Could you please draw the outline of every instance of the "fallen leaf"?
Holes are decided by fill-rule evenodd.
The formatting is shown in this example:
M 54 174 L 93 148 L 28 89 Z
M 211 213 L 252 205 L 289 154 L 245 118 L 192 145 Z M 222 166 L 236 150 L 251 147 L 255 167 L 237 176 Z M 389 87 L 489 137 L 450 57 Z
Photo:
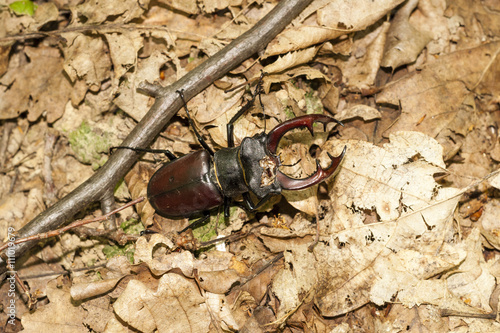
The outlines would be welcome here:
M 107 51 L 107 47 L 102 39 L 97 39 L 77 33 L 64 33 L 63 36 L 67 41 L 67 47 L 63 48 L 64 56 L 64 69 L 72 82 L 79 80 L 85 80 L 86 84 L 91 91 L 98 91 L 101 87 L 102 82 L 111 76 L 111 62 Z
M 30 313 L 26 313 L 21 319 L 24 330 L 34 332 L 55 332 L 53 333 L 64 332 L 70 333 L 77 332 L 88 332 L 88 329 L 83 325 L 82 320 L 85 316 L 86 311 L 78 305 L 72 303 L 68 287 L 58 288 L 56 279 L 47 284 L 47 296 L 51 303 L 39 308 L 36 312 Z
M 161 52 L 156 52 L 149 57 L 138 64 L 136 71 L 125 74 L 125 78 L 118 89 L 119 95 L 114 101 L 116 105 L 138 122 L 145 115 L 152 98 L 137 91 L 139 84 L 143 82 L 147 82 L 152 83 L 159 79 L 160 72 L 160 68 L 168 61 L 169 57 Z
M 141 16 L 149 4 L 149 0 L 144 0 L 138 1 L 134 0 L 106 1 L 103 2 L 93 0 L 89 1 L 86 1 L 74 8 L 75 13 L 74 14 L 75 17 L 80 17 L 82 16 L 86 18 L 85 23 L 90 24 L 97 24 L 101 23 L 111 16 L 113 16 L 115 21 L 120 22 L 128 22 Z
M 71 84 L 63 74 L 62 71 L 63 60 L 60 56 L 60 52 L 56 48 L 43 47 L 35 48 L 27 47 L 25 50 L 26 54 L 17 54 L 16 59 L 10 62 L 10 69 L 0 80 L 0 84 L 4 87 L 0 92 L 0 119 L 7 119 L 16 117 L 23 112 L 29 110 L 28 117 L 29 121 L 36 121 L 46 111 L 48 120 L 52 122 L 58 119 L 62 114 L 69 95 L 71 90 Z M 30 90 L 25 88 L 30 86 Z
M 194 283 L 176 274 L 166 274 L 161 277 L 156 293 L 149 289 L 141 282 L 137 280 L 131 280 L 124 291 L 116 301 L 113 306 L 115 313 L 124 321 L 129 325 L 142 332 L 152 332 L 155 330 L 162 332 L 208 332 L 208 327 L 210 323 L 210 318 L 204 298 L 200 294 L 198 289 Z
M 287 29 L 276 37 L 267 47 L 264 53 L 263 58 L 269 57 L 273 55 L 281 54 L 309 47 L 328 40 L 332 40 L 344 34 L 356 31 L 363 30 L 377 21 L 402 2 L 402 0 L 390 0 L 379 2 L 374 2 L 369 0 L 365 0 L 358 2 L 354 5 L 351 1 L 345 0 L 340 1 L 328 1 L 322 8 L 317 10 L 316 16 L 316 26 L 312 25 L 303 25 L 299 27 Z M 359 9 L 355 11 L 353 6 Z
M 264 72 L 269 74 L 278 73 L 290 68 L 310 62 L 316 54 L 319 48 L 317 47 L 312 47 L 288 53 L 287 52 L 284 56 L 280 57 L 274 62 L 263 69 Z
M 391 67 L 393 70 L 403 65 L 414 62 L 423 49 L 431 39 L 431 37 L 429 33 L 419 31 L 412 26 L 409 22 L 410 15 L 417 5 L 419 1 L 417 0 L 411 0 L 398 10 L 392 22 L 387 35 L 387 40 L 382 61 L 380 65 L 383 67 Z
M 356 105 L 349 108 L 344 109 L 338 112 L 335 117 L 338 121 L 349 120 L 358 117 L 362 118 L 363 120 L 368 121 L 381 118 L 380 112 L 376 109 L 372 107 L 365 105 Z
M 143 39 L 141 35 L 138 31 L 126 31 L 119 33 L 110 33 L 105 35 L 108 42 L 111 60 L 113 64 L 114 71 L 113 80 L 113 85 L 118 88 L 120 78 L 128 71 L 137 64 L 137 55 L 139 51 L 143 46 Z
M 492 59 L 492 55 L 496 53 L 500 46 L 500 43 L 489 43 L 471 49 L 458 51 L 443 56 L 435 61 L 422 66 L 421 71 L 412 72 L 399 80 L 387 85 L 381 93 L 377 94 L 377 103 L 388 103 L 394 105 L 401 105 L 401 115 L 393 126 L 385 131 L 385 135 L 402 130 L 417 130 L 434 137 L 441 131 L 446 128 L 454 117 L 444 116 L 452 112 L 456 114 L 466 97 L 476 86 L 487 69 Z M 423 122 L 418 123 L 424 114 L 426 117 Z

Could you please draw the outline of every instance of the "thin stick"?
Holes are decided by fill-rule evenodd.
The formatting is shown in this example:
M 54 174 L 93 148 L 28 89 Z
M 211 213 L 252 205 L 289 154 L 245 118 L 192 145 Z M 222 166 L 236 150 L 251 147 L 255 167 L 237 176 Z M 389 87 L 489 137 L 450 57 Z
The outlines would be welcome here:
M 144 200 L 144 197 L 140 197 L 108 213 L 98 217 L 86 220 L 82 220 L 76 221 L 62 228 L 43 233 L 41 233 L 34 235 L 18 239 L 11 243 L 18 244 L 26 242 L 33 240 L 39 240 L 57 236 L 73 228 L 82 226 L 90 223 L 107 220 L 110 216 L 122 210 L 138 203 Z M 7 248 L 10 242 L 8 242 L 0 247 L 0 252 Z

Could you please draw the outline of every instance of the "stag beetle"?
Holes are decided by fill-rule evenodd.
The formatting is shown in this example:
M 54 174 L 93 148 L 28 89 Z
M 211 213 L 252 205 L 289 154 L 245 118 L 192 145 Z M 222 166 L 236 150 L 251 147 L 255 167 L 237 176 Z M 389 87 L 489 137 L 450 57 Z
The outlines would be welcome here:
M 244 138 L 240 146 L 235 146 L 233 136 L 233 124 L 254 102 L 256 95 L 260 94 L 262 77 L 250 100 L 227 124 L 227 135 L 228 147 L 214 152 L 197 131 L 190 116 L 182 91 L 177 91 L 184 104 L 188 120 L 199 142 L 204 149 L 193 152 L 178 158 L 168 151 L 163 151 L 171 161 L 163 165 L 150 179 L 147 190 L 148 199 L 158 214 L 167 217 L 188 217 L 202 213 L 207 216 L 210 210 L 223 204 L 225 216 L 229 217 L 229 208 L 232 198 L 241 195 L 246 210 L 253 211 L 266 202 L 271 196 L 280 194 L 282 190 L 298 190 L 307 188 L 320 182 L 332 175 L 344 157 L 346 146 L 339 156 L 333 157 L 329 154 L 331 165 L 324 170 L 317 161 L 317 171 L 312 175 L 304 179 L 290 178 L 278 169 L 282 164 L 276 152 L 280 139 L 288 132 L 297 128 L 307 128 L 313 136 L 313 123 L 324 123 L 325 130 L 328 123 L 334 122 L 341 125 L 342 123 L 328 116 L 319 114 L 307 115 L 288 120 L 272 129 L 268 134 L 264 132 L 251 137 Z M 156 150 L 136 149 L 140 151 L 160 152 Z M 250 194 L 251 193 L 259 200 L 255 203 Z

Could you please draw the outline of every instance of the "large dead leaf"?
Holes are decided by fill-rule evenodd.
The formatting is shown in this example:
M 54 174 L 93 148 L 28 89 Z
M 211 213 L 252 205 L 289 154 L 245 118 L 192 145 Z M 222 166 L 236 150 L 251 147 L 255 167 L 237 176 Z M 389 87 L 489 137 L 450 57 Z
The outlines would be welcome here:
M 63 48 L 65 58 L 64 69 L 72 82 L 83 79 L 91 91 L 98 91 L 103 81 L 111 76 L 111 61 L 107 52 L 107 48 L 103 39 L 99 38 L 95 38 L 76 33 L 67 33 L 63 35 L 67 42 L 67 47 Z
M 138 52 L 143 46 L 143 40 L 141 34 L 137 31 L 126 31 L 128 32 L 106 34 L 106 38 L 108 42 L 109 46 L 111 59 L 113 63 L 114 68 L 113 85 L 118 87 L 119 79 L 129 70 L 134 66 L 136 66 Z
M 441 308 L 480 313 L 489 309 L 486 301 L 493 289 L 482 290 L 487 293 L 472 304 L 461 301 L 460 289 L 448 286 L 444 280 L 433 280 L 434 276 L 453 269 L 469 271 L 473 268 L 459 267 L 467 256 L 467 244 L 453 242 L 453 214 L 461 192 L 452 188 L 439 188 L 432 176 L 444 167 L 440 147 L 434 140 L 416 132 L 402 132 L 391 136 L 391 143 L 380 149 L 364 142 L 347 142 L 348 152 L 332 189 L 333 207 L 319 223 L 322 229 L 322 237 L 328 243 L 316 245 L 313 255 L 307 251 L 307 244 L 288 248 L 290 255 L 284 256 L 290 264 L 274 279 L 273 290 L 281 303 L 278 318 L 292 311 L 312 296 L 322 315 L 335 316 L 354 310 L 370 301 L 379 305 L 392 301 L 394 297 L 408 307 L 424 303 L 433 304 Z M 364 212 L 373 209 L 384 223 L 363 224 Z M 491 273 L 483 269 L 484 279 L 491 281 Z M 341 147 L 336 145 L 330 152 L 338 153 Z M 478 238 L 471 237 L 470 242 L 481 244 Z
M 355 3 L 347 0 L 338 0 L 334 1 L 322 1 L 314 2 L 308 7 L 316 10 L 316 22 L 306 21 L 308 23 L 299 27 L 287 29 L 272 41 L 265 50 L 264 57 L 275 55 L 306 48 L 313 45 L 329 40 L 334 39 L 346 33 L 362 30 L 371 25 L 377 21 L 402 2 L 402 0 L 390 0 L 374 2 L 370 0 L 359 1 Z M 312 15 L 313 11 L 306 9 L 302 15 L 304 19 L 308 13 Z
M 113 16 L 117 22 L 128 22 L 138 17 L 142 14 L 149 4 L 149 0 L 139 0 L 141 1 L 133 0 L 108 1 L 87 0 L 83 4 L 79 5 L 74 8 L 75 13 L 75 17 L 83 16 L 87 18 L 86 23 L 93 24 L 101 23 L 111 16 Z
M 186 276 L 191 277 L 195 275 L 200 279 L 200 287 L 211 292 L 218 293 L 224 293 L 228 291 L 234 283 L 238 281 L 240 276 L 232 267 L 237 264 L 233 262 L 234 258 L 233 254 L 226 252 L 212 251 L 208 253 L 202 258 L 196 259 L 191 252 L 187 251 L 168 253 L 168 249 L 173 247 L 172 242 L 166 237 L 160 234 L 153 234 L 149 240 L 142 236 L 137 242 L 135 254 L 134 258 L 137 263 L 144 262 L 151 270 L 156 275 L 164 274 L 172 270 L 177 268 Z
M 495 1 L 485 1 L 475 0 L 471 1 L 467 0 L 460 0 L 456 1 L 447 1 L 447 13 L 450 17 L 459 18 L 467 33 L 458 34 L 460 35 L 459 43 L 462 48 L 468 48 L 479 45 L 486 35 L 491 36 L 498 36 L 500 33 L 500 23 L 498 5 Z
M 408 21 L 411 13 L 418 4 L 418 0 L 410 0 L 398 11 L 393 20 L 388 33 L 386 46 L 383 59 L 381 66 L 386 67 L 390 67 L 394 69 L 402 65 L 413 62 L 431 39 L 430 35 L 424 32 L 421 32 L 414 28 Z
M 161 52 L 156 52 L 149 57 L 138 64 L 137 68 L 134 72 L 130 72 L 125 75 L 125 79 L 120 86 L 119 91 L 119 96 L 114 101 L 121 109 L 137 121 L 140 121 L 145 114 L 152 101 L 150 97 L 136 91 L 139 84 L 146 81 L 152 83 L 159 79 L 160 73 L 160 68 L 168 61 L 169 57 Z
M 355 53 L 355 56 L 351 57 L 346 61 L 336 61 L 337 66 L 342 69 L 343 74 L 346 75 L 346 83 L 351 89 L 361 91 L 359 90 L 368 89 L 374 85 L 376 76 L 378 72 L 383 55 L 383 51 L 386 43 L 386 38 L 387 32 L 390 26 L 387 22 L 382 25 L 366 36 L 354 42 L 352 47 Z
M 2 87 L 0 91 L 0 119 L 7 119 L 16 117 L 23 112 L 28 111 L 28 120 L 33 121 L 38 119 L 45 111 L 49 122 L 53 122 L 61 116 L 64 110 L 64 106 L 69 99 L 71 89 L 71 84 L 65 76 L 62 71 L 63 60 L 60 56 L 60 52 L 55 48 L 43 47 L 35 48 L 27 47 L 25 50 L 26 55 L 22 54 L 18 54 L 11 59 L 10 64 L 10 70 L 0 79 L 0 83 Z
M 165 274 L 161 278 L 156 292 L 149 289 L 141 282 L 137 280 L 131 280 L 124 291 L 113 305 L 114 309 L 119 318 L 129 325 L 142 332 L 152 332 L 157 329 L 160 332 L 207 332 L 210 321 L 210 316 L 207 311 L 207 307 L 194 282 L 175 274 Z
M 47 293 L 50 303 L 40 308 L 35 312 L 26 314 L 22 317 L 21 321 L 25 331 L 30 332 L 51 332 L 58 333 L 88 332 L 88 329 L 83 325 L 82 320 L 85 316 L 86 311 L 79 306 L 72 303 L 68 287 L 59 288 L 57 280 L 53 280 L 47 284 Z
M 450 111 L 455 116 L 470 90 L 483 87 L 480 91 L 498 94 L 498 85 L 486 79 L 498 75 L 497 68 L 490 65 L 500 63 L 496 55 L 500 47 L 500 43 L 489 43 L 471 49 L 459 51 L 443 56 L 431 63 L 424 65 L 421 70 L 413 72 L 399 80 L 387 85 L 381 93 L 377 95 L 377 103 L 389 103 L 395 105 L 401 105 L 401 115 L 393 126 L 384 133 L 388 134 L 402 130 L 417 130 L 434 137 L 448 125 L 455 118 L 449 116 Z

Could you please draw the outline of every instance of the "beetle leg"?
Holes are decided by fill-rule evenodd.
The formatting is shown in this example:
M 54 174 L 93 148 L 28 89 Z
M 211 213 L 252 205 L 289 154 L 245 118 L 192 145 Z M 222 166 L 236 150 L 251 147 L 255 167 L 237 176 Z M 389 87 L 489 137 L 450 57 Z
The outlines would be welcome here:
M 294 129 L 306 127 L 312 135 L 314 135 L 313 126 L 314 123 L 319 122 L 323 123 L 326 129 L 327 123 L 335 122 L 343 126 L 341 122 L 331 117 L 325 115 L 315 114 L 295 118 L 279 125 L 269 132 L 267 140 L 267 149 L 272 155 L 276 155 L 276 151 L 280 140 L 286 133 Z M 276 177 L 283 189 L 290 190 L 298 190 L 306 188 L 319 183 L 333 174 L 342 160 L 346 150 L 345 146 L 343 151 L 338 157 L 333 157 L 328 153 L 332 163 L 326 168 L 324 169 L 320 166 L 319 161 L 316 161 L 317 167 L 317 171 L 309 177 L 304 179 L 295 179 L 289 177 L 278 170 L 276 174 Z
M 193 229 L 201 225 L 210 218 L 210 214 L 207 212 L 203 214 L 205 215 L 204 216 L 193 222 L 180 231 L 179 230 L 178 234 L 182 234 L 184 232 L 189 229 Z
M 226 218 L 230 216 L 230 210 L 231 202 L 230 198 L 225 196 L 224 199 L 224 205 L 223 203 L 224 209 L 224 217 L 226 217 Z
M 248 192 L 242 194 L 244 200 L 243 200 L 246 206 L 246 209 L 251 212 L 254 211 L 259 208 L 270 199 L 273 194 L 269 193 L 265 197 L 261 199 L 256 203 L 254 203 Z

